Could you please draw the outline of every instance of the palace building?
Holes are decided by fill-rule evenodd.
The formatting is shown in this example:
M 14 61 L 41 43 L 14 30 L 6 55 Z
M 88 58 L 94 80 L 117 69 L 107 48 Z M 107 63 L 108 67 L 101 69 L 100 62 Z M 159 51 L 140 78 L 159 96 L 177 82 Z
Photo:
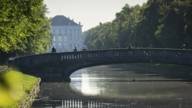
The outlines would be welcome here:
M 56 49 L 56 52 L 67 52 L 74 51 L 74 49 L 78 50 L 82 50 L 85 46 L 84 45 L 84 39 L 82 35 L 82 25 L 79 23 L 77 23 L 70 19 L 66 17 L 61 15 L 58 15 L 52 18 L 51 26 L 52 42 L 51 49 L 54 48 Z

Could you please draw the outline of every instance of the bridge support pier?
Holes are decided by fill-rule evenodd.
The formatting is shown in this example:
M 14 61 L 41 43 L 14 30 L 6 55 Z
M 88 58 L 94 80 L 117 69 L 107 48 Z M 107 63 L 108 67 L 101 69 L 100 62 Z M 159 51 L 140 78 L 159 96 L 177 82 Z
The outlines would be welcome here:
M 62 77 L 64 76 L 58 77 L 54 77 L 48 76 L 50 77 L 44 76 L 39 76 L 41 77 L 41 81 L 44 82 L 70 82 L 71 81 L 70 77 Z
M 29 69 L 24 72 L 29 72 L 38 77 L 40 77 L 42 82 L 69 82 L 71 81 L 69 72 L 64 68 L 62 67 L 63 68 L 58 67 L 54 68 L 52 67 L 49 67 L 45 68 L 38 68 L 38 70 L 35 70 Z
M 71 81 L 70 77 L 65 76 L 63 79 L 64 82 L 71 82 Z

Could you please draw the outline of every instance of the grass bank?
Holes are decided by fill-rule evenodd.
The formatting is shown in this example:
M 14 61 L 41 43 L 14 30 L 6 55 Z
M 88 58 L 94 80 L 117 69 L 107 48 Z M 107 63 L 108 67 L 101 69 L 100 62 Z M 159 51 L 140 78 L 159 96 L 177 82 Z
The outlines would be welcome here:
M 12 69 L 8 69 L 7 71 L 3 72 L 0 73 L 0 108 L 18 108 L 23 102 L 24 101 L 29 98 L 28 95 L 30 95 L 31 91 L 38 82 L 39 84 L 39 78 L 27 75 L 20 72 L 16 70 Z

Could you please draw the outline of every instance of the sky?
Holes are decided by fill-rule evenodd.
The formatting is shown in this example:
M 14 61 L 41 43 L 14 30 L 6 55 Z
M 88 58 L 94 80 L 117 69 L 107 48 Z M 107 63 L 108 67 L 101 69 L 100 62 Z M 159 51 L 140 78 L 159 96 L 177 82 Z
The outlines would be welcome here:
M 44 2 L 47 6 L 48 10 L 48 12 L 46 15 L 49 17 L 53 17 L 56 15 L 63 15 L 72 19 L 76 22 L 79 23 L 80 21 L 83 26 L 83 31 L 87 30 L 98 25 L 100 22 L 103 23 L 111 21 L 115 18 L 115 15 L 118 11 L 119 13 L 125 4 L 129 4 L 131 6 L 137 5 L 137 4 L 141 5 L 148 0 L 44 0 Z

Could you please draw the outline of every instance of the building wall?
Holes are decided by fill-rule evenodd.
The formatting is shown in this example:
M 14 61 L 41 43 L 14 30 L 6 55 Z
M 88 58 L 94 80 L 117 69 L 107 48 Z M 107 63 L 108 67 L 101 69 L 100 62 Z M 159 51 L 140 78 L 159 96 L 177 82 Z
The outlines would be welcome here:
M 84 40 L 82 36 L 82 32 L 81 25 L 65 25 L 63 26 L 52 26 L 52 47 L 56 48 L 56 51 L 59 52 L 64 52 L 73 51 L 75 48 L 76 46 L 77 50 L 82 50 L 84 47 Z

